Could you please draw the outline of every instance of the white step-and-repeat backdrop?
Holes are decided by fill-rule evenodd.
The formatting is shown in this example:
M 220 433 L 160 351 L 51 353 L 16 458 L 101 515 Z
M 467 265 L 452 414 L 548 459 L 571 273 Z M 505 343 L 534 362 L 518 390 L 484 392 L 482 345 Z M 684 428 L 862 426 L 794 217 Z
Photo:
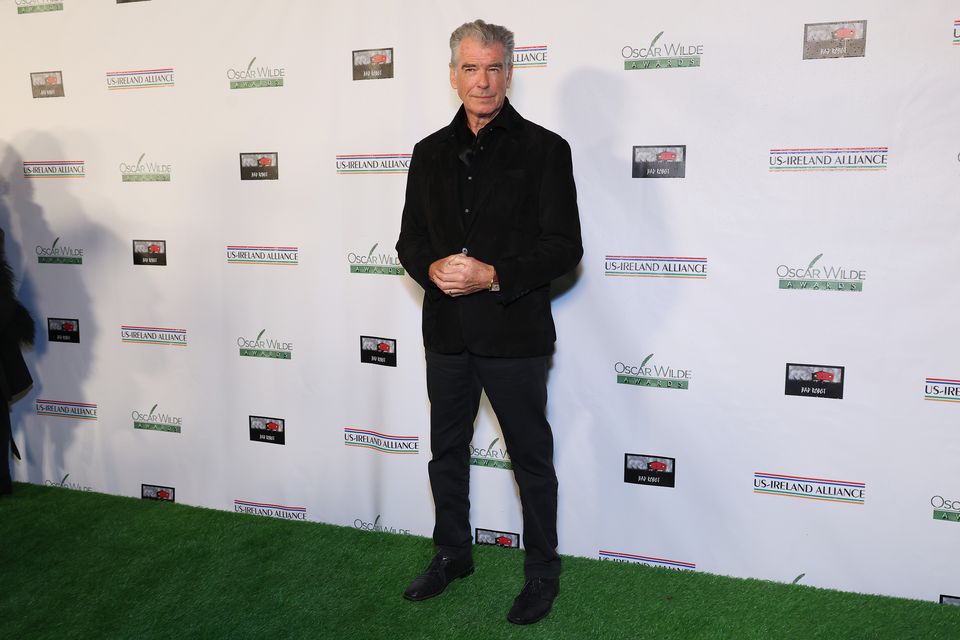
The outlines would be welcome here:
M 944 0 L 906 4 L 895 1 L 687 3 L 600 1 L 559 7 L 494 0 L 482 9 L 462 1 L 409 2 L 4 0 L 0 8 L 2 114 L 0 125 L 0 221 L 22 301 L 35 313 L 40 333 L 28 359 L 36 384 L 14 407 L 17 480 L 374 530 L 429 536 L 433 513 L 426 472 L 430 439 L 419 316 L 422 292 L 404 273 L 395 253 L 409 154 L 415 142 L 448 122 L 459 104 L 448 83 L 449 32 L 475 16 L 510 26 L 517 35 L 511 100 L 523 115 L 564 135 L 573 149 L 586 252 L 578 271 L 554 287 L 559 340 L 549 380 L 559 479 L 561 553 L 665 567 L 815 585 L 932 600 L 960 592 L 960 473 L 960 349 L 954 343 L 960 272 L 960 6 Z M 509 463 L 492 410 L 483 405 L 473 441 L 473 519 L 478 543 L 516 546 L 522 523 Z

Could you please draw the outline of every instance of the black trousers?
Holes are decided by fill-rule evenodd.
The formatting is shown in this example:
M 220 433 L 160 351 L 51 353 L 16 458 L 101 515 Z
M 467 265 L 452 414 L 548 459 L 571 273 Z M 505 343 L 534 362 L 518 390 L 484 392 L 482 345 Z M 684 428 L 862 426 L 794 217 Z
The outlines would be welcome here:
M 500 424 L 519 490 L 523 517 L 523 542 L 526 552 L 524 567 L 526 577 L 557 577 L 560 573 L 560 558 L 557 552 L 557 479 L 553 463 L 553 436 L 546 415 L 548 357 L 498 358 L 477 356 L 466 351 L 459 354 L 440 354 L 426 351 L 427 386 L 431 407 L 431 460 L 428 467 L 436 514 L 434 541 L 441 552 L 452 555 L 470 554 L 472 535 L 469 519 L 469 451 L 482 390 L 486 393 Z

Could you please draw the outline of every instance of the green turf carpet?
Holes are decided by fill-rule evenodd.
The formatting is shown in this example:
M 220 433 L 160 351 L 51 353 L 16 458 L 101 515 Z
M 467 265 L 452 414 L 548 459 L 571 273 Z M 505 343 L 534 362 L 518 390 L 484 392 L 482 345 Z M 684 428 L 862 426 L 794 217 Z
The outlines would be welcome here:
M 313 523 L 293 522 L 157 502 L 16 483 L 13 496 L 0 497 L 0 639 L 249 638 L 414 639 L 498 640 L 502 638 L 627 638 L 631 639 L 756 638 L 960 638 L 960 608 L 927 602 L 843 593 L 837 591 L 566 557 L 560 595 L 549 617 L 531 627 L 514 627 L 504 616 L 522 584 L 522 552 L 491 547 L 475 547 L 476 574 L 453 583 L 441 597 L 418 603 L 406 602 L 401 595 L 407 584 L 428 562 L 433 550 L 428 539 L 370 532 Z

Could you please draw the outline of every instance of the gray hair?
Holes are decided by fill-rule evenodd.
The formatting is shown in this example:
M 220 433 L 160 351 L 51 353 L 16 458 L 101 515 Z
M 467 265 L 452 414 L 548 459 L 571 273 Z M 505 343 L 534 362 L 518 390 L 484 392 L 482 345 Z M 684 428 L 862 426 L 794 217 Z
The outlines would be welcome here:
M 514 45 L 514 33 L 504 26 L 487 23 L 480 19 L 463 24 L 453 31 L 450 37 L 451 61 L 451 66 L 456 66 L 461 41 L 465 38 L 472 38 L 481 42 L 485 48 L 497 43 L 501 44 L 504 48 L 506 68 L 511 68 L 512 64 Z

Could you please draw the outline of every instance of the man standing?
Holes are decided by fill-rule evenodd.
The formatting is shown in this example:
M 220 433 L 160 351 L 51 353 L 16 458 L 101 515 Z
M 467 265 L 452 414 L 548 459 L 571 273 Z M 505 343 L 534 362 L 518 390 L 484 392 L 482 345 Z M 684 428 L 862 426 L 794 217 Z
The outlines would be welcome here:
M 512 78 L 513 33 L 504 27 L 477 20 L 458 27 L 451 36 L 450 82 L 463 104 L 450 124 L 417 143 L 411 160 L 397 252 L 405 269 L 424 289 L 422 328 L 426 353 L 427 388 L 431 406 L 431 460 L 428 467 L 435 508 L 434 541 L 438 549 L 427 570 L 412 582 L 403 595 L 409 600 L 423 600 L 440 594 L 450 581 L 473 573 L 469 516 L 469 448 L 482 390 L 486 394 L 498 418 L 512 463 L 522 503 L 525 583 L 507 616 L 512 623 L 532 624 L 548 614 L 559 589 L 560 558 L 557 552 L 557 480 L 553 463 L 553 437 L 546 415 L 546 379 L 556 336 L 550 306 L 550 282 L 575 268 L 583 254 L 570 147 L 561 137 L 521 117 L 505 97 Z
M 34 323 L 26 308 L 16 299 L 13 272 L 7 262 L 4 243 L 5 235 L 3 229 L 0 229 L 0 496 L 12 493 L 12 477 L 9 464 L 11 446 L 15 456 L 19 457 L 11 432 L 10 404 L 14 398 L 23 393 L 33 383 L 21 352 L 21 343 L 28 345 L 33 343 L 34 335 Z

